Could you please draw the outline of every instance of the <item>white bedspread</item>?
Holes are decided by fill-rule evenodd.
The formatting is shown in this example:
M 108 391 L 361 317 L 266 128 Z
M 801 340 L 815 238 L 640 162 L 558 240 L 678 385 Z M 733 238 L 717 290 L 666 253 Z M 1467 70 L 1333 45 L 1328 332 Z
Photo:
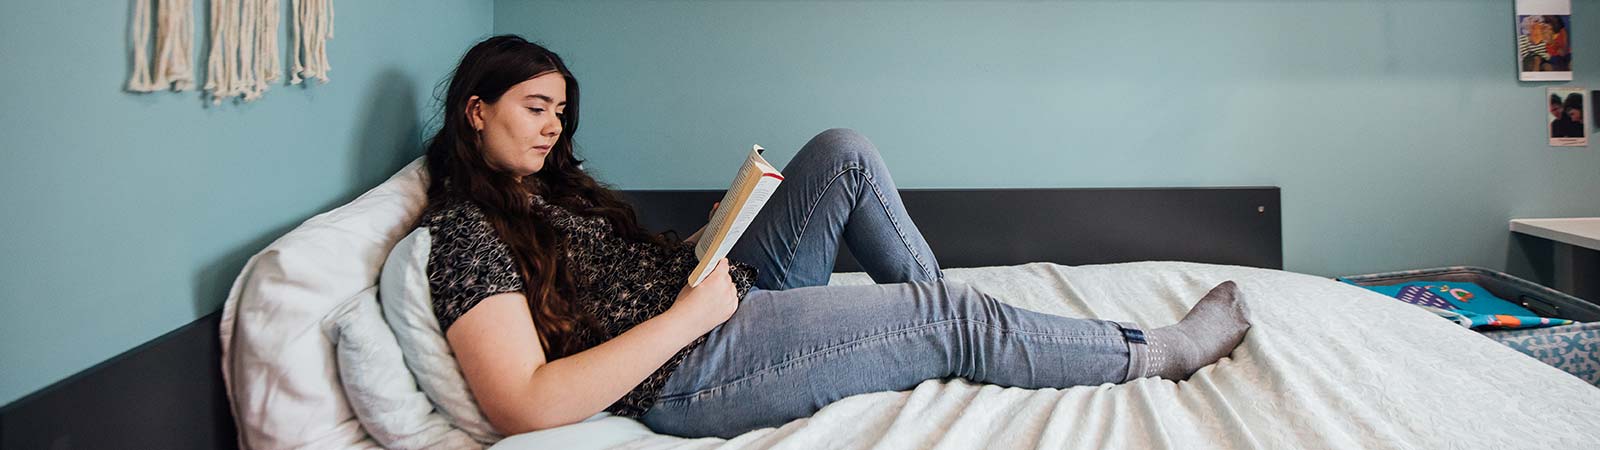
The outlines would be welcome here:
M 733 439 L 685 439 L 653 434 L 637 422 L 617 416 L 508 438 L 493 449 L 548 448 L 702 449 L 929 448 L 1420 448 L 1600 448 L 1600 389 L 1424 311 L 1368 291 L 1313 276 L 1243 267 L 1164 262 L 1072 267 L 1045 264 L 945 271 L 951 279 L 968 282 L 1010 304 L 1052 314 L 1132 321 L 1152 328 L 1173 323 L 1209 288 L 1226 279 L 1237 280 L 1254 325 L 1236 352 L 1181 383 L 1148 378 L 1125 384 L 1034 390 L 971 384 L 962 380 L 924 382 L 911 391 L 864 394 L 837 401 L 812 416 L 779 427 L 753 431 Z M 869 283 L 860 273 L 838 276 L 833 284 Z

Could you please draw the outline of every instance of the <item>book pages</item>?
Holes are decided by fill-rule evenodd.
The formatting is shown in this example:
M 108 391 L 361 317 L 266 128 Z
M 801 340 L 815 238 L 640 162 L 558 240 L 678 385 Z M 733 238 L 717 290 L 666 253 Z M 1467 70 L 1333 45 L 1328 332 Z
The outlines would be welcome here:
M 783 179 L 781 175 L 760 156 L 761 146 L 753 147 L 734 178 L 733 182 L 708 223 L 694 251 L 700 262 L 691 273 L 688 281 L 690 286 L 698 286 L 715 266 L 716 262 L 725 256 L 757 215 Z

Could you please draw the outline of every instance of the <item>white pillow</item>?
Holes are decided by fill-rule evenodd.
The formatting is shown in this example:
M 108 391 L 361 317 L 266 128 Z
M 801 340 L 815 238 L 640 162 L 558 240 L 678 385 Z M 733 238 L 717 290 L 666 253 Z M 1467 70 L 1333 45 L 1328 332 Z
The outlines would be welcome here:
M 458 427 L 480 442 L 492 443 L 501 439 L 478 407 L 444 336 L 434 313 L 427 273 L 427 263 L 431 247 L 431 238 L 427 227 L 419 227 L 395 245 L 383 267 L 379 286 L 384 318 L 392 329 L 404 355 L 405 362 L 415 376 L 417 382 L 437 408 Z
M 401 350 L 392 331 L 384 320 L 377 299 L 377 287 L 370 287 L 332 311 L 323 322 L 323 330 L 335 344 L 341 383 L 353 409 L 364 429 L 379 443 L 391 450 L 432 449 L 455 449 L 478 450 L 484 447 L 434 411 L 434 407 L 418 388 L 416 381 L 404 363 Z
M 320 329 L 320 322 L 335 307 L 376 283 L 381 266 L 392 245 L 411 229 L 426 203 L 426 179 L 420 157 L 383 183 L 345 205 L 309 219 L 249 259 L 224 305 L 220 333 L 224 382 L 238 430 L 239 448 L 247 450 L 267 450 L 289 448 L 340 448 L 361 445 L 365 437 L 338 380 L 333 344 Z

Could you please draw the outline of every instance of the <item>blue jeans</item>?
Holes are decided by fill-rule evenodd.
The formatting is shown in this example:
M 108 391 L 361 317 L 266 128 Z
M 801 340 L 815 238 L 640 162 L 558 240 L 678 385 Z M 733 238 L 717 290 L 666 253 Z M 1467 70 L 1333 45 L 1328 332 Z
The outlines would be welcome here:
M 728 321 L 710 331 L 704 344 L 691 352 L 666 383 L 657 402 L 639 419 L 656 432 L 689 437 L 728 437 L 806 417 L 835 400 L 862 393 L 907 390 L 925 380 L 959 377 L 976 382 L 1027 388 L 1062 387 L 1123 382 L 1141 371 L 1144 359 L 1143 332 L 1131 324 L 1055 316 L 1008 306 L 966 285 L 945 280 L 930 249 L 906 213 L 889 174 L 870 141 L 851 130 L 832 129 L 813 137 L 783 170 L 786 179 L 731 252 L 731 259 L 752 264 L 759 270 L 757 284 Z M 847 244 L 866 272 L 879 284 L 866 286 L 826 286 L 841 242 Z

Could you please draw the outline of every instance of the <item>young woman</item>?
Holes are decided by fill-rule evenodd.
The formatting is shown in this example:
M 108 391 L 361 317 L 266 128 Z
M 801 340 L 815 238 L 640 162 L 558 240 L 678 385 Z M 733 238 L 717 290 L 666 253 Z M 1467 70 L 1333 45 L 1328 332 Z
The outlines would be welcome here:
M 1581 94 L 1571 93 L 1563 101 L 1556 95 L 1551 96 L 1552 101 L 1551 108 L 1556 117 L 1551 123 L 1551 138 L 1564 138 L 1585 137 L 1583 118 L 1583 100 Z
M 470 49 L 455 71 L 443 100 L 442 127 L 428 144 L 429 204 L 419 223 L 434 236 L 428 267 L 436 314 L 480 407 L 500 433 L 513 434 L 574 423 L 603 410 L 638 419 L 658 432 L 683 436 L 730 436 L 808 416 L 832 401 L 858 393 L 908 389 L 927 379 L 962 377 L 978 382 L 1032 388 L 1118 383 L 1149 375 L 1178 380 L 1230 353 L 1249 327 L 1231 281 L 1214 288 L 1179 324 L 1146 332 L 1131 324 L 1053 316 L 1011 307 L 969 287 L 943 280 L 935 257 L 904 210 L 888 172 L 870 142 L 850 130 L 828 130 L 811 139 L 783 169 L 787 178 L 732 252 L 700 286 L 688 287 L 684 281 L 696 262 L 691 245 L 641 230 L 630 207 L 580 169 L 572 145 L 580 110 L 578 83 L 556 54 L 509 34 L 488 39 Z M 825 287 L 840 243 L 848 244 L 877 286 Z

